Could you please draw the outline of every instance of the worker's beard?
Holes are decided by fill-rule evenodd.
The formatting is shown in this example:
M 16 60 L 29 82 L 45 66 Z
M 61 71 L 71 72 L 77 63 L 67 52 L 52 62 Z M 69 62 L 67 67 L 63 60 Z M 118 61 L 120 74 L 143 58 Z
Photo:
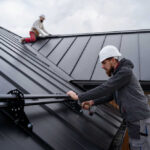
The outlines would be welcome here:
M 106 70 L 106 74 L 110 77 L 113 73 L 114 72 L 114 68 L 111 66 L 112 67 L 108 70 Z
M 42 24 L 43 21 L 44 20 L 40 20 Z

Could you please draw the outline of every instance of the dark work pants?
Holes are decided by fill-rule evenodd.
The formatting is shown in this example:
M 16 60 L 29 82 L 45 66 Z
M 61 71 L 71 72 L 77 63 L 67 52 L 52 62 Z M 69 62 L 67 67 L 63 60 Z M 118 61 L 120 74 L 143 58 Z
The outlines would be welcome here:
M 130 149 L 133 150 L 150 150 L 150 118 L 142 120 L 134 122 L 133 121 L 133 126 L 134 126 L 136 127 L 134 128 L 130 128 L 130 126 L 128 126 L 128 131 L 130 131 L 129 136 Z M 136 134 L 136 132 L 135 128 L 137 128 L 138 125 L 139 127 L 139 131 L 140 133 L 138 138 L 133 137 L 137 135 L 133 135 L 135 134 L 134 133 Z M 134 132 L 132 132 L 133 131 L 134 129 Z M 131 136 L 130 134 L 131 133 Z

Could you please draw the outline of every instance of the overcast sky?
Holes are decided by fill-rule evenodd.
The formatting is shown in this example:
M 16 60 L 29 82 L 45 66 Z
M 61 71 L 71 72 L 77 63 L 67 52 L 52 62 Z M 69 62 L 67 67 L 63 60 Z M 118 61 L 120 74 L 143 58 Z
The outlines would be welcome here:
M 12 31 L 19 35 L 24 36 L 28 36 L 28 32 L 30 29 L 33 23 L 38 17 L 41 14 L 45 14 L 46 18 L 44 25 L 48 32 L 52 34 L 61 34 L 84 33 L 100 32 L 109 31 L 131 30 L 140 29 L 146 29 L 150 28 L 150 0 L 0 0 L 0 26 Z

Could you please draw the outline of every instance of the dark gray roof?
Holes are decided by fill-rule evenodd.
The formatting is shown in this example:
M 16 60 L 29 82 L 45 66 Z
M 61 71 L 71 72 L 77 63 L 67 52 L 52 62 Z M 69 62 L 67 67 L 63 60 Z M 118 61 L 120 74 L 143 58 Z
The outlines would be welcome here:
M 34 149 L 38 150 L 47 149 L 45 145 L 42 146 L 34 139 L 38 138 L 48 144 L 48 146 L 58 150 L 91 150 L 97 149 L 102 150 L 108 150 L 121 124 L 122 120 L 118 112 L 109 105 L 99 105 L 93 117 L 88 115 L 88 111 L 81 114 L 76 113 L 69 109 L 66 105 L 60 104 L 46 104 L 48 105 L 32 106 L 25 107 L 25 111 L 33 125 L 33 131 L 36 135 L 29 136 L 19 128 L 0 111 L 0 144 L 2 150 L 17 150 L 21 149 L 28 150 Z M 62 70 L 62 66 L 68 65 L 69 63 L 74 66 L 81 52 L 86 49 L 89 55 L 90 51 L 86 48 L 86 44 L 90 42 L 90 47 L 99 50 L 99 46 L 93 43 L 98 43 L 100 38 L 101 43 L 105 38 L 101 36 L 72 37 L 48 39 L 41 40 L 32 45 L 32 47 L 29 45 L 24 46 L 17 41 L 20 37 L 13 33 L 0 27 L 0 77 L 0 93 L 4 94 L 11 90 L 16 88 L 21 90 L 24 93 L 40 94 L 55 93 L 64 93 L 71 89 L 79 93 L 79 92 L 83 92 L 69 82 L 67 82 L 73 78 Z M 51 52 L 50 57 L 53 55 L 56 59 L 51 62 L 43 56 L 46 56 Z M 65 59 L 60 60 L 67 50 L 69 50 L 66 54 Z M 57 59 L 57 52 L 62 56 Z M 39 54 L 35 49 L 39 50 L 43 55 Z M 96 53 L 92 53 L 93 57 L 96 57 Z M 72 70 L 72 68 L 68 68 L 68 72 Z M 72 57 L 72 53 L 77 56 Z M 85 61 L 86 57 L 82 55 Z M 57 61 L 58 65 L 54 65 Z M 70 56 L 72 60 L 70 63 Z
M 105 72 L 101 68 L 101 66 L 98 60 L 98 54 L 101 48 L 109 44 L 114 45 L 119 48 L 124 57 L 128 58 L 133 62 L 135 66 L 134 68 L 134 72 L 140 81 L 150 81 L 150 71 L 148 70 L 150 62 L 149 56 L 150 54 L 150 30 L 136 30 L 134 31 L 129 31 L 111 32 L 101 33 L 70 35 L 59 35 L 55 38 L 49 38 L 42 40 L 38 41 L 31 45 L 35 49 L 53 63 L 61 69 L 67 74 L 73 78 L 73 80 L 97 80 L 102 81 L 107 79 Z

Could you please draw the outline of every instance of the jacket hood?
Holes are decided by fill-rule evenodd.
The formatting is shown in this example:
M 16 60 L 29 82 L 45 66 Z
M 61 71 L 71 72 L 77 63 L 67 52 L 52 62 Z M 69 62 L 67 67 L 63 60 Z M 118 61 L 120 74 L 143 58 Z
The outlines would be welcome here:
M 134 68 L 134 64 L 128 59 L 126 59 L 124 58 L 120 60 L 120 66 L 125 66 L 133 69 Z
M 133 69 L 134 68 L 134 64 L 128 59 L 124 58 L 119 61 L 119 65 L 117 69 L 115 70 L 113 74 L 114 74 L 122 67 L 127 67 Z

